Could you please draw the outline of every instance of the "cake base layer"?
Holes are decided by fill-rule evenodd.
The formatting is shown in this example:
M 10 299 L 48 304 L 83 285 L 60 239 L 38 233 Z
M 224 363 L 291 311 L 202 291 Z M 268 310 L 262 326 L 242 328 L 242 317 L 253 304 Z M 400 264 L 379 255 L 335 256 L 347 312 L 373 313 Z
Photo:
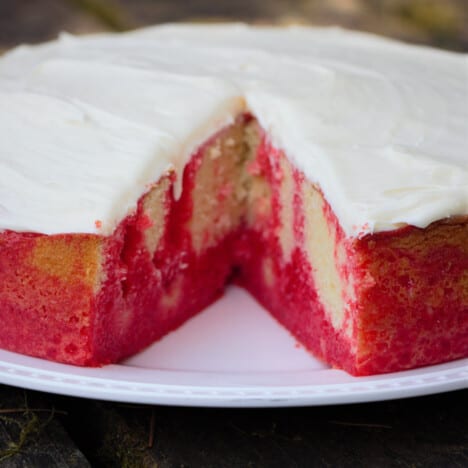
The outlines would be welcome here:
M 309 181 L 269 141 L 267 136 L 251 116 L 242 116 L 199 148 L 183 172 L 181 198 L 174 197 L 175 173 L 166 173 L 139 201 L 135 212 L 126 217 L 111 236 L 67 234 L 53 236 L 8 232 L 0 234 L 0 312 L 3 324 L 0 334 L 1 348 L 71 364 L 96 366 L 114 362 L 135 353 L 171 331 L 221 296 L 226 282 L 233 279 L 243 286 L 316 356 L 355 375 L 387 372 L 441 362 L 468 355 L 468 224 L 465 218 L 435 223 L 424 230 L 411 227 L 348 239 L 320 190 Z

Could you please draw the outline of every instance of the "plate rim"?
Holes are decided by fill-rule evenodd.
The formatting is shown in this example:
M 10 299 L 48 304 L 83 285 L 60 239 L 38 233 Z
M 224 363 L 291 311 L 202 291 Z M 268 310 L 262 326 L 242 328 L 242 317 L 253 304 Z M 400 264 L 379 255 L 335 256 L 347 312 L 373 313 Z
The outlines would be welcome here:
M 468 388 L 468 358 L 431 366 L 394 373 L 363 377 L 354 377 L 341 370 L 325 369 L 318 371 L 293 371 L 288 375 L 306 378 L 308 374 L 334 376 L 335 383 L 322 383 L 273 385 L 268 381 L 285 373 L 272 372 L 249 374 L 152 369 L 115 364 L 97 368 L 85 368 L 52 362 L 7 351 L 0 349 L 0 382 L 9 385 L 68 396 L 138 404 L 211 407 L 271 407 L 316 406 L 370 402 L 426 395 Z M 202 384 L 194 382 L 201 379 Z

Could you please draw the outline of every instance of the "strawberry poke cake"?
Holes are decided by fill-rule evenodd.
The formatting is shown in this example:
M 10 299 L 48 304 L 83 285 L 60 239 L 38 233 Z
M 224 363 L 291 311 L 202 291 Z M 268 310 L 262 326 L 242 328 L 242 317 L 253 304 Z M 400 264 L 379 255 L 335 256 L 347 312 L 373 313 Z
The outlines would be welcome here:
M 122 360 L 154 342 L 215 301 L 232 280 L 245 288 L 314 355 L 355 375 L 391 372 L 468 356 L 468 56 L 435 50 L 335 28 L 259 28 L 232 24 L 206 26 L 168 25 L 117 35 L 106 34 L 80 37 L 65 35 L 48 44 L 18 47 L 0 58 L 0 321 L 0 348 L 74 365 L 97 366 Z

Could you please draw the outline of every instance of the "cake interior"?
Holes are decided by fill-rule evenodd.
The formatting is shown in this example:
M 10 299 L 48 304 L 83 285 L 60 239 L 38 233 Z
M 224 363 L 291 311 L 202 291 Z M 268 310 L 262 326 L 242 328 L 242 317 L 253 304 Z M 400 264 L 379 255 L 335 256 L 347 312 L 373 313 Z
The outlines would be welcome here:
M 51 236 L 9 232 L 0 235 L 0 296 L 4 326 L 0 332 L 0 346 L 10 350 L 72 364 L 94 366 L 114 362 L 135 353 L 171 331 L 217 299 L 231 280 L 243 286 L 314 355 L 355 375 L 387 372 L 450 360 L 466 355 L 468 348 L 468 223 L 463 219 L 438 222 L 423 230 L 411 227 L 355 238 L 347 237 L 321 191 L 292 166 L 285 154 L 274 147 L 254 117 L 242 115 L 231 125 L 215 135 L 195 152 L 183 173 L 181 197 L 175 197 L 176 174 L 168 172 L 140 198 L 135 212 L 123 219 L 111 236 L 67 234 Z

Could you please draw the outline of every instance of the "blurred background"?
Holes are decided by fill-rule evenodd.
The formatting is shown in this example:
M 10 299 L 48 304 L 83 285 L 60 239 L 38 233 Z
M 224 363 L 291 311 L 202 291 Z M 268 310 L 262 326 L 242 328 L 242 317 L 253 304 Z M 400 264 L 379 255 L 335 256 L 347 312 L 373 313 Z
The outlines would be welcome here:
M 156 23 L 187 21 L 203 22 L 226 21 L 243 21 L 259 24 L 293 24 L 340 25 L 344 27 L 377 33 L 415 43 L 428 44 L 451 50 L 468 51 L 468 0 L 175 0 L 0 0 L 0 52 L 23 42 L 34 43 L 54 38 L 61 31 L 79 34 L 101 31 L 122 31 Z

